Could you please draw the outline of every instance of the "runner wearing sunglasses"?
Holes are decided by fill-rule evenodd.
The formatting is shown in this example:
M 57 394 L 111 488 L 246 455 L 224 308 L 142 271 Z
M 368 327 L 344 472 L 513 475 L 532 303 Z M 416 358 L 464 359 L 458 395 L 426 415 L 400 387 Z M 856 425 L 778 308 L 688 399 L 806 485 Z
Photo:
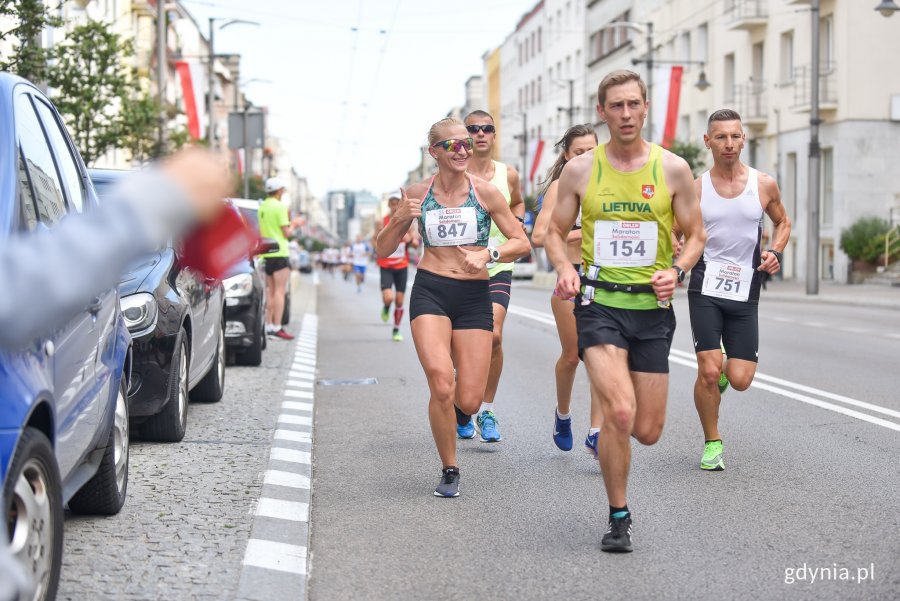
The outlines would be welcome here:
M 475 437 L 476 424 L 480 433 L 482 442 L 499 442 L 502 438 L 498 428 L 498 421 L 493 410 L 493 404 L 498 387 L 503 365 L 502 332 L 510 299 L 513 262 L 491 262 L 488 267 L 493 318 L 492 350 L 489 373 L 483 401 L 475 420 L 456 409 L 457 435 L 465 440 Z M 491 183 L 501 192 L 513 215 L 523 224 L 525 206 L 521 193 L 518 173 L 514 168 L 492 159 L 496 130 L 492 116 L 485 111 L 475 110 L 465 117 L 466 129 L 474 141 L 474 153 L 468 168 L 469 173 Z M 490 235 L 490 244 L 497 247 L 507 240 L 496 224 L 492 224 Z
M 433 494 L 439 497 L 458 497 L 460 474 L 457 461 L 454 405 L 468 415 L 476 413 L 481 403 L 490 365 L 493 324 L 486 264 L 491 260 L 510 261 L 529 253 L 530 245 L 520 225 L 513 216 L 503 195 L 492 184 L 466 173 L 474 144 L 461 120 L 448 118 L 434 123 L 429 132 L 429 153 L 437 163 L 438 170 L 434 177 L 401 191 L 400 204 L 378 236 L 376 246 L 378 258 L 388 257 L 396 250 L 413 221 L 417 221 L 424 251 L 410 296 L 410 321 L 413 340 L 430 389 L 429 416 L 432 432 L 442 465 L 441 479 Z M 489 233 L 493 221 L 509 240 L 495 247 L 489 244 Z

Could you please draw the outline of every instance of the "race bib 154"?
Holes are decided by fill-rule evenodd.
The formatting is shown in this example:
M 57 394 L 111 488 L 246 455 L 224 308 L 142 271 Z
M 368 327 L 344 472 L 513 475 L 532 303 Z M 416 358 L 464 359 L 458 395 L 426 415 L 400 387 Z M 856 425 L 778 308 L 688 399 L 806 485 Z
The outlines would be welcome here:
M 595 242 L 594 263 L 603 267 L 641 267 L 654 265 L 656 261 L 657 249 L 658 223 L 654 221 L 640 221 L 636 222 L 599 220 L 595 222 L 594 235 Z

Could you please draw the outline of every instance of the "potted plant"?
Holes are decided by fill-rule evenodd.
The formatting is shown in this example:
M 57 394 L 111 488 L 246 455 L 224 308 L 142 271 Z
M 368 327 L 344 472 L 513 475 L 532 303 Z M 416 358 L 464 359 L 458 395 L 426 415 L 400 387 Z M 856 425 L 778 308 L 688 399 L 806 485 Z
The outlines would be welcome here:
M 851 260 L 849 279 L 849 283 L 862 283 L 867 276 L 876 271 L 876 261 L 883 252 L 885 235 L 890 229 L 888 222 L 882 218 L 874 217 L 861 217 L 847 228 L 842 230 L 840 241 L 840 248 Z

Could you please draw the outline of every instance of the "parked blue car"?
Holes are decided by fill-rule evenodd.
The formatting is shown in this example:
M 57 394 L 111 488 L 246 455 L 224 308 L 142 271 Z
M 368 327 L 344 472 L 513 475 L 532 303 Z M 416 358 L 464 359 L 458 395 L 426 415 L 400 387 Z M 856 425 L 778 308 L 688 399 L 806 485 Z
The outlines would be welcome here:
M 126 498 L 129 447 L 127 391 L 130 368 L 131 339 L 121 314 L 117 290 L 113 287 L 89 302 L 86 307 L 53 333 L 33 340 L 20 348 L 0 350 L 0 473 L 3 515 L 9 529 L 7 541 L 2 541 L 37 587 L 33 599 L 52 600 L 56 595 L 62 562 L 64 505 L 75 513 L 114 514 L 120 510 Z M 53 227 L 70 214 L 88 211 L 97 206 L 97 198 L 83 163 L 56 110 L 43 93 L 22 78 L 0 73 L 0 244 L 12 234 Z M 8 294 L 12 283 L 0 282 Z

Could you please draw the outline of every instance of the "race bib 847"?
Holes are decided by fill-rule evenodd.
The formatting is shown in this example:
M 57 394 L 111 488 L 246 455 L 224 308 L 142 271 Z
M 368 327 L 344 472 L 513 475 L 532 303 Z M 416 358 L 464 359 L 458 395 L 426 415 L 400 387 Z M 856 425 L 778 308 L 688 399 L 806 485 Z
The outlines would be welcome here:
M 457 208 L 443 208 L 426 211 L 425 221 L 426 235 L 431 246 L 456 246 L 474 244 L 477 238 L 477 228 L 476 211 L 474 207 L 461 207 Z

